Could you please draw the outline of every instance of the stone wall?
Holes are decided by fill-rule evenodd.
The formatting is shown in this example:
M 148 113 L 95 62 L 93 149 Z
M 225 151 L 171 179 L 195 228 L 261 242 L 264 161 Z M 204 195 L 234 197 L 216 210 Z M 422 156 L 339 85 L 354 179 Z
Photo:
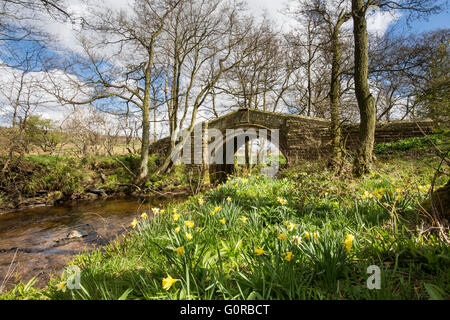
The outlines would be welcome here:
M 226 129 L 279 129 L 279 149 L 287 157 L 288 162 L 293 162 L 300 159 L 316 159 L 330 155 L 330 120 L 323 119 L 245 109 L 240 109 L 226 115 L 202 124 L 203 128 L 220 130 L 225 138 Z M 433 120 L 422 120 L 420 121 L 403 121 L 381 122 L 376 125 L 375 138 L 375 143 L 391 142 L 411 137 L 422 137 L 423 133 L 430 134 L 433 130 Z M 342 133 L 346 148 L 353 151 L 358 144 L 359 132 L 359 125 L 348 125 L 343 127 Z M 170 139 L 166 137 L 150 145 L 150 153 L 162 156 L 167 155 Z M 196 148 L 195 153 L 193 143 L 191 143 L 192 154 L 201 152 L 202 148 Z

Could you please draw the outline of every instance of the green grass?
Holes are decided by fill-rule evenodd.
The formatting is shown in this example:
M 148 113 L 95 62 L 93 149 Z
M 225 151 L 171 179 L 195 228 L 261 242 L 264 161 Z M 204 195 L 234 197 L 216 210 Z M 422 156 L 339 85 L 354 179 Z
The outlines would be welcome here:
M 349 174 L 336 177 L 321 161 L 304 163 L 284 170 L 278 179 L 255 175 L 242 177 L 231 177 L 224 183 L 209 191 L 191 198 L 183 204 L 170 205 L 152 219 L 136 216 L 137 224 L 129 233 L 100 250 L 80 254 L 70 263 L 81 268 L 81 290 L 69 290 L 64 287 L 69 275 L 53 278 L 45 289 L 34 289 L 32 281 L 26 284 L 20 283 L 11 291 L 3 295 L 0 299 L 420 299 L 448 299 L 450 295 L 450 247 L 433 230 L 424 232 L 430 222 L 415 209 L 429 196 L 429 187 L 432 183 L 440 160 L 421 147 L 417 139 L 390 145 L 399 150 L 419 151 L 414 155 L 394 152 L 384 154 L 383 158 L 377 161 L 372 172 L 359 180 Z M 381 290 L 369 290 L 365 284 L 368 278 L 367 267 L 377 265 L 381 270 Z M 96 160 L 96 164 L 107 170 L 117 170 L 115 161 L 104 158 Z M 436 177 L 434 189 L 448 182 L 447 175 L 441 174 Z M 48 168 L 54 159 L 36 157 L 33 161 Z M 179 167 L 170 179 L 180 180 L 187 179 Z M 177 280 L 166 290 L 163 286 L 163 279 L 170 277 Z M 131 167 L 135 166 L 139 159 L 122 158 Z M 120 171 L 107 179 L 122 179 Z M 349 234 L 355 238 L 351 243 L 345 241 Z M 159 186 L 157 182 L 149 183 L 149 187 Z M 183 248 L 183 254 L 177 254 L 178 248 Z M 413 147 L 398 147 L 413 143 Z
M 36 197 L 53 197 L 58 194 L 58 198 L 69 199 L 74 196 L 81 195 L 91 188 L 103 189 L 107 194 L 118 192 L 131 192 L 137 190 L 133 187 L 134 179 L 133 174 L 137 175 L 139 168 L 140 157 L 135 155 L 91 156 L 83 158 L 54 155 L 29 155 L 22 157 L 17 157 L 10 160 L 0 157 L 0 166 L 4 167 L 7 161 L 7 170 L 0 171 L 0 205 L 16 204 L 25 199 L 32 199 Z M 168 188 L 187 185 L 188 183 L 185 172 L 179 167 L 171 173 L 157 178 L 155 183 L 151 183 L 152 187 Z M 149 172 L 156 171 L 158 157 L 152 156 L 149 160 Z
M 128 235 L 99 250 L 79 255 L 70 263 L 81 267 L 81 290 L 58 289 L 58 285 L 67 281 L 68 275 L 52 279 L 45 290 L 34 290 L 22 283 L 1 298 L 92 299 L 429 299 L 448 298 L 450 291 L 450 250 L 448 245 L 431 233 L 419 234 L 415 225 L 411 225 L 414 208 L 427 197 L 426 189 L 416 187 L 430 184 L 433 168 L 424 166 L 421 159 L 407 161 L 396 158 L 379 163 L 375 171 L 363 179 L 338 178 L 316 163 L 287 170 L 280 179 L 270 179 L 264 176 L 232 177 L 225 183 L 180 205 L 168 207 L 152 219 L 136 217 L 139 223 Z M 372 265 L 381 267 L 381 290 L 370 290 L 366 288 L 367 268 Z M 164 290 L 162 280 L 169 276 L 177 280 L 168 290 Z M 348 252 L 344 244 L 347 235 L 355 237 Z M 173 218 L 174 208 L 180 216 L 176 222 Z M 176 249 L 184 247 L 184 253 L 178 256 Z M 445 184 L 445 177 L 440 177 L 437 184 Z M 264 251 L 263 255 L 256 255 L 255 249 Z M 437 159 L 426 159 L 432 166 Z M 195 225 L 191 228 L 184 223 L 190 221 Z M 188 241 L 186 233 L 191 233 L 192 239 Z M 291 254 L 290 259 L 286 259 L 287 252 Z

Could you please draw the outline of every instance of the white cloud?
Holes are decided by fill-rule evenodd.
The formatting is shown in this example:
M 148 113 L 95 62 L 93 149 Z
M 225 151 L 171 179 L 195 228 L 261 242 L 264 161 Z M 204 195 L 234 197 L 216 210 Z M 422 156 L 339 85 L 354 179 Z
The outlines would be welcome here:
M 391 12 L 377 11 L 369 15 L 367 22 L 368 32 L 371 34 L 382 36 L 387 30 L 390 25 L 398 20 L 402 15 L 398 11 Z

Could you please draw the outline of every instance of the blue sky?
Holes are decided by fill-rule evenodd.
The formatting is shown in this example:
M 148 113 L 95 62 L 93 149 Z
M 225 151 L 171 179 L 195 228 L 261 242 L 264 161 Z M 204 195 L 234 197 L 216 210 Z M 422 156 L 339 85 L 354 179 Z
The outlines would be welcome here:
M 406 17 L 402 16 L 395 24 L 402 28 L 405 32 L 412 33 L 420 33 L 435 30 L 441 28 L 450 28 L 450 15 L 448 11 L 439 14 L 430 16 L 425 20 L 425 19 L 416 20 L 411 22 L 409 28 L 406 24 Z

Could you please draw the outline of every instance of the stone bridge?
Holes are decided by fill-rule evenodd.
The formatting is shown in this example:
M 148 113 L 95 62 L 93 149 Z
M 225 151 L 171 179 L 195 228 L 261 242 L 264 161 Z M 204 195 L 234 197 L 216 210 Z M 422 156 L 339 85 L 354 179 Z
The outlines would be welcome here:
M 191 152 L 182 152 L 181 155 L 184 163 L 206 168 L 211 175 L 215 175 L 232 172 L 234 165 L 234 154 L 249 140 L 263 137 L 275 145 L 284 156 L 289 164 L 301 160 L 307 160 L 327 158 L 330 153 L 331 141 L 330 129 L 331 125 L 329 120 L 289 114 L 274 113 L 252 109 L 238 109 L 238 110 L 212 120 L 198 124 L 192 135 L 187 147 Z M 433 127 L 433 120 L 422 120 L 418 121 L 397 121 L 376 123 L 375 143 L 390 142 L 406 138 L 423 136 L 422 131 L 427 134 L 432 133 Z M 347 149 L 352 150 L 357 146 L 359 134 L 359 124 L 343 126 L 342 131 L 343 140 Z M 157 141 L 150 146 L 150 151 L 161 156 L 166 156 L 170 145 L 170 136 Z M 196 133 L 203 138 L 201 143 L 194 143 Z M 227 153 L 229 158 L 225 158 Z

